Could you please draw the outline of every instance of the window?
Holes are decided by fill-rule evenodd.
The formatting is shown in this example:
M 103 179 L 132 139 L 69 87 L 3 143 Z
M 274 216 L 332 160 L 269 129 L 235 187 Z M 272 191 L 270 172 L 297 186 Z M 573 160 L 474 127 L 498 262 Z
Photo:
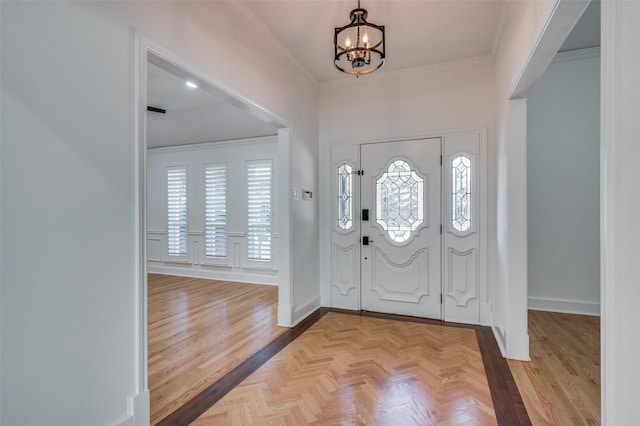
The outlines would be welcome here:
M 167 232 L 168 256 L 187 256 L 187 172 L 186 168 L 171 168 L 167 170 L 167 217 L 168 219 Z
M 455 230 L 462 232 L 469 230 L 471 226 L 471 160 L 465 156 L 460 155 L 453 159 L 451 164 L 452 178 L 452 225 Z
M 247 241 L 248 259 L 255 261 L 270 261 L 272 256 L 271 247 L 271 196 L 272 164 L 270 160 L 263 160 L 259 161 L 252 161 L 247 163 L 247 204 L 248 224 Z
M 411 234 L 423 221 L 423 179 L 412 170 L 407 162 L 403 160 L 395 160 L 390 165 L 387 171 L 376 181 L 376 211 L 377 223 L 387 232 L 392 241 L 401 243 L 406 241 L 410 238 Z
M 227 232 L 226 225 L 226 200 L 227 178 L 227 165 L 213 165 L 205 167 L 204 180 L 205 178 L 205 254 L 207 257 L 220 258 L 225 258 L 227 246 L 226 236 Z
M 353 224 L 352 199 L 352 167 L 348 164 L 344 163 L 338 167 L 338 224 L 339 228 L 346 230 L 350 229 Z

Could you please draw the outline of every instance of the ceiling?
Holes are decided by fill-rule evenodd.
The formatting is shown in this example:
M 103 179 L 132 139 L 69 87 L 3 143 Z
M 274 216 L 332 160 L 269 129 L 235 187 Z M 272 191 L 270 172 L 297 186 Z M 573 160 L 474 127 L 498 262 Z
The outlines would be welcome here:
M 395 70 L 451 61 L 490 54 L 498 31 L 503 0 L 362 0 L 361 7 L 368 9 L 368 22 L 385 26 L 386 60 L 383 70 Z M 350 11 L 357 7 L 357 1 L 317 0 L 245 0 L 244 2 L 272 32 L 314 76 L 320 82 L 350 77 L 340 72 L 333 66 L 333 29 L 348 24 Z
M 277 128 L 259 119 L 230 103 L 226 96 L 209 87 L 190 88 L 186 84 L 187 79 L 178 76 L 152 63 L 148 63 L 147 102 L 149 106 L 165 109 L 167 113 L 147 112 L 147 148 L 231 140 L 272 135 L 277 134 Z
M 362 0 L 361 6 L 369 11 L 368 21 L 385 27 L 387 54 L 386 63 L 381 72 L 434 64 L 468 58 L 494 54 L 496 41 L 499 36 L 503 9 L 508 4 L 499 0 Z M 229 97 L 211 86 L 193 89 L 186 86 L 188 72 L 164 66 L 160 63 L 149 63 L 148 88 L 148 105 L 167 109 L 166 114 L 147 112 L 147 134 L 148 148 L 239 139 L 277 134 L 277 127 L 251 115 L 249 110 L 234 104 Z M 243 4 L 263 22 L 275 36 L 319 82 L 353 77 L 340 72 L 333 67 L 333 28 L 347 25 L 350 11 L 357 6 L 356 0 L 244 0 Z M 600 3 L 593 0 L 559 51 L 563 51 L 598 46 L 600 39 Z
M 559 50 L 561 52 L 575 50 L 600 46 L 600 0 L 593 0 L 587 7 L 583 14 Z

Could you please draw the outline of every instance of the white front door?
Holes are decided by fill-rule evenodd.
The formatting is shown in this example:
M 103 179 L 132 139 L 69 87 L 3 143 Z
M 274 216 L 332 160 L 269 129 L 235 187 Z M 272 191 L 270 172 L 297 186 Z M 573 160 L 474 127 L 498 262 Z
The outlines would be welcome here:
M 361 165 L 362 175 L 360 181 L 361 208 L 360 217 L 361 244 L 360 251 L 361 275 L 361 309 L 373 311 L 438 319 L 442 319 L 441 298 L 441 253 L 442 249 L 441 220 L 441 138 L 361 145 Z

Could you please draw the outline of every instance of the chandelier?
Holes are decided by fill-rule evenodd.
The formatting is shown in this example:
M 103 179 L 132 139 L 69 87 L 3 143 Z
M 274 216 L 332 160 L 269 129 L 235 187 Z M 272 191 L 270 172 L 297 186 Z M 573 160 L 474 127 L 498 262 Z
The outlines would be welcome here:
M 337 69 L 345 73 L 358 76 L 373 72 L 381 68 L 385 61 L 385 43 L 384 26 L 370 23 L 366 21 L 368 14 L 367 10 L 360 7 L 360 0 L 358 0 L 358 7 L 350 12 L 350 23 L 340 28 L 335 28 L 334 42 L 335 50 L 334 64 Z

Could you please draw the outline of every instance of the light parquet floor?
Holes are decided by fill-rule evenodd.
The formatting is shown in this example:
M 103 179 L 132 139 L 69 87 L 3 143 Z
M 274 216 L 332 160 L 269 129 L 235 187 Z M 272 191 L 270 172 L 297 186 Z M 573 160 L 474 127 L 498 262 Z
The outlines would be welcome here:
M 155 424 L 202 391 L 284 332 L 286 328 L 277 327 L 277 287 L 150 274 L 148 280 L 148 372 L 151 401 L 151 424 Z
M 475 330 L 356 316 L 329 312 L 214 405 L 192 424 L 197 425 L 418 425 L 496 425 L 496 418 Z
M 533 311 L 529 311 L 530 362 L 507 360 L 530 417 L 533 425 L 600 425 L 600 317 Z

